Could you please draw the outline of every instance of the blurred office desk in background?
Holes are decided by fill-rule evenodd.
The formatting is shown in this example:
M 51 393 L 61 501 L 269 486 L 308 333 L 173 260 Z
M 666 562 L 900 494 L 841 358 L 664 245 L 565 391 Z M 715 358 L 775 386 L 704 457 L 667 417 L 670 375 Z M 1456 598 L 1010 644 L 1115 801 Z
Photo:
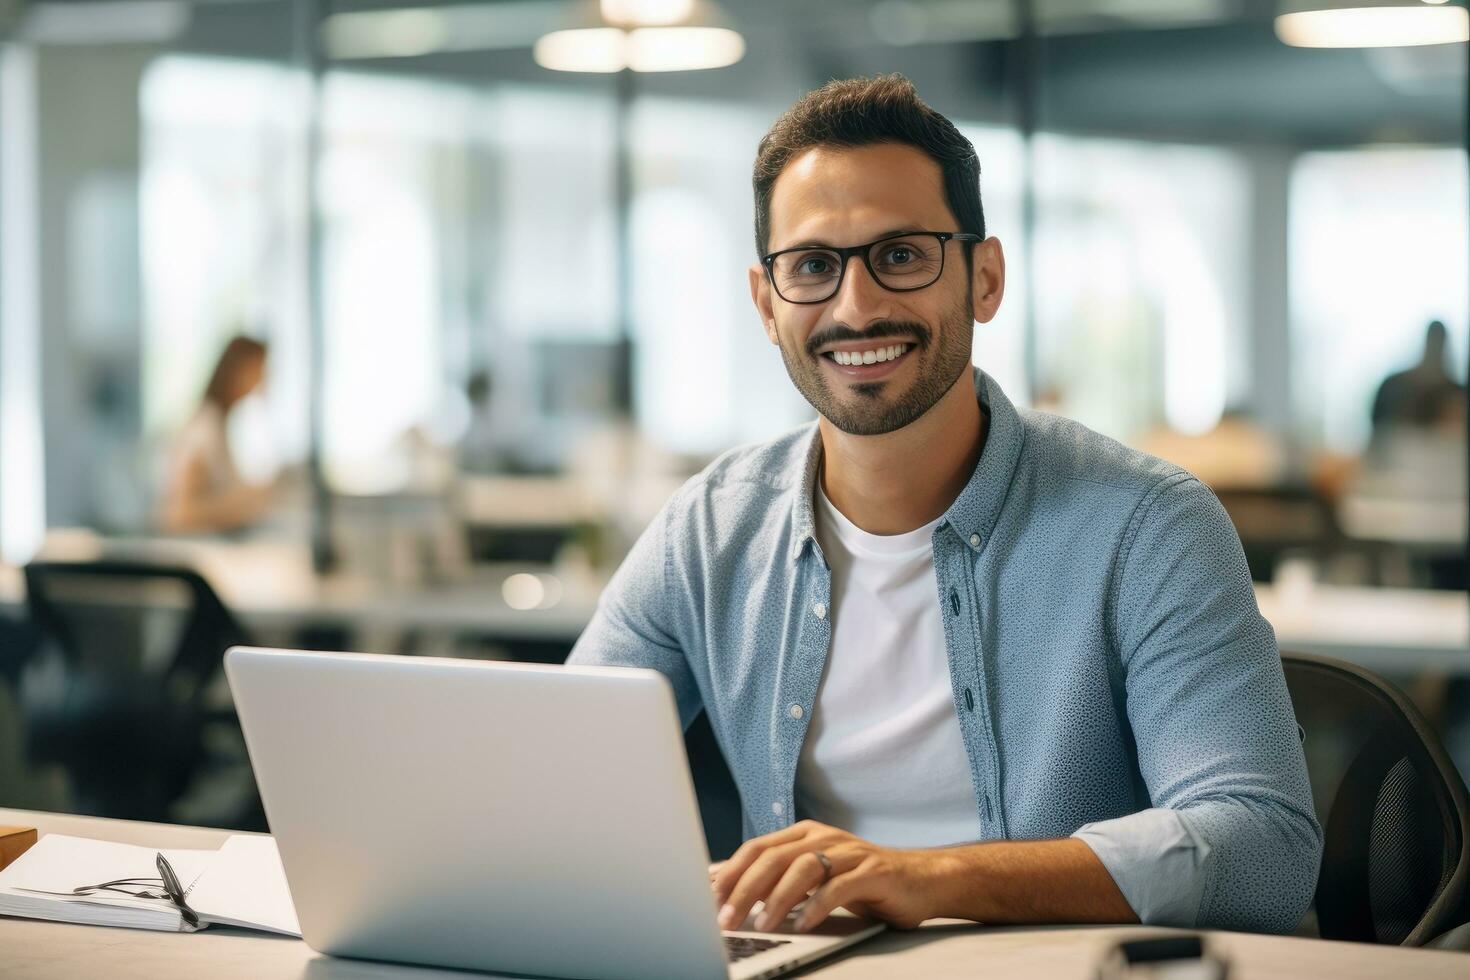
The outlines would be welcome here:
M 569 647 L 589 621 L 603 582 L 589 571 L 517 564 L 483 564 L 441 579 L 400 581 L 348 571 L 316 574 L 306 546 L 283 542 L 228 542 L 157 539 L 98 539 L 44 548 L 41 558 L 57 561 L 133 560 L 186 565 L 199 571 L 248 630 L 264 635 L 324 626 L 339 627 L 356 636 L 412 631 L 468 632 L 562 643 Z M 24 616 L 24 583 L 20 568 L 0 566 L 0 611 Z
M 1281 650 L 1330 656 L 1390 674 L 1429 671 L 1451 674 L 1470 674 L 1470 596 L 1454 591 L 1335 586 L 1306 582 L 1255 585 L 1262 615 L 1273 624 Z
M 1464 499 L 1441 500 L 1349 495 L 1340 503 L 1338 517 L 1344 533 L 1351 538 L 1367 541 L 1384 542 L 1458 554 L 1464 554 L 1467 524 L 1467 511 Z
M 200 571 L 247 627 L 265 637 L 308 627 L 338 626 L 369 649 L 388 650 L 374 640 L 410 632 L 472 633 L 571 646 L 591 619 L 604 580 L 588 571 L 516 564 L 477 565 L 464 575 L 439 581 L 391 582 L 345 572 L 320 576 L 312 571 L 306 547 L 274 543 L 150 542 L 109 542 L 104 554 L 187 562 Z M 1456 591 L 1337 586 L 1295 581 L 1255 585 L 1262 614 L 1274 625 L 1282 650 L 1333 656 L 1386 673 L 1435 672 L 1470 675 L 1470 598 Z M 0 568 L 0 610 L 14 616 L 24 614 L 24 594 L 19 568 Z M 98 555 L 73 553 L 54 556 L 84 560 Z
M 317 955 L 302 941 L 214 927 L 192 935 L 53 923 L 0 917 L 0 943 L 6 980 L 70 980 L 82 976 L 124 980 L 168 980 L 204 977 L 220 980 L 452 980 L 484 974 L 334 959 Z M 988 929 L 966 923 L 934 922 L 911 932 L 889 931 L 837 957 L 796 974 L 841 980 L 887 980 L 910 977 L 937 980 L 983 976 L 1091 980 L 1105 951 L 1120 939 L 1169 932 L 1139 927 L 1063 927 Z M 1397 976 L 1431 980 L 1466 977 L 1470 956 L 1458 953 L 1236 933 L 1206 933 L 1210 949 L 1229 960 L 1232 979 L 1330 976 L 1335 980 Z M 36 825 L 40 830 L 159 847 L 215 847 L 224 841 L 227 831 L 0 809 L 0 824 Z
M 456 480 L 455 499 L 458 515 L 468 523 L 477 524 L 541 526 L 581 522 L 600 522 L 609 515 L 605 499 L 582 483 L 555 476 L 522 476 L 462 474 Z

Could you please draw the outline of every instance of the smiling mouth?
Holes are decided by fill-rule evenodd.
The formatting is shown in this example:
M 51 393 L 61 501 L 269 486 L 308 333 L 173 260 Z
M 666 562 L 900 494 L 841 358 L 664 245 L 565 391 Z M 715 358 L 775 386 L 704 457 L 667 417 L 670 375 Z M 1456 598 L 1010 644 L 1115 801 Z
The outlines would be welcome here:
M 885 363 L 897 360 L 909 351 L 913 345 L 907 342 L 847 350 L 833 350 L 824 352 L 822 356 L 841 366 L 865 366 Z

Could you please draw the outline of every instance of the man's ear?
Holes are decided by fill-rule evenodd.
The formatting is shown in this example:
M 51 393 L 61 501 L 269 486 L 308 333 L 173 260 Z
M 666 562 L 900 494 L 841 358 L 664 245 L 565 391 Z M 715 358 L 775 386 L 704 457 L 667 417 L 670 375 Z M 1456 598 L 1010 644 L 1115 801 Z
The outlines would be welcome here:
M 761 319 L 762 324 L 771 343 L 780 346 L 776 329 L 770 285 L 762 265 L 757 262 L 748 268 L 748 277 L 752 300 Z
M 995 315 L 1003 298 L 1005 283 L 1005 259 L 1000 241 L 993 236 L 973 246 L 971 269 L 973 310 L 974 321 L 987 324 Z

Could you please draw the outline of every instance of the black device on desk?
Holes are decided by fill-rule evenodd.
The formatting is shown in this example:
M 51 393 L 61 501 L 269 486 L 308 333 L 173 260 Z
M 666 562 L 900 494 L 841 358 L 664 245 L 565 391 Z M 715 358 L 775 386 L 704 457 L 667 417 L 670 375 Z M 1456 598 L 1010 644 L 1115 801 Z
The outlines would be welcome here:
M 1119 943 L 1105 957 L 1098 970 L 1098 980 L 1140 980 L 1145 977 L 1154 980 L 1226 980 L 1229 971 L 1226 961 L 1208 952 L 1199 935 L 1183 935 L 1127 940 Z

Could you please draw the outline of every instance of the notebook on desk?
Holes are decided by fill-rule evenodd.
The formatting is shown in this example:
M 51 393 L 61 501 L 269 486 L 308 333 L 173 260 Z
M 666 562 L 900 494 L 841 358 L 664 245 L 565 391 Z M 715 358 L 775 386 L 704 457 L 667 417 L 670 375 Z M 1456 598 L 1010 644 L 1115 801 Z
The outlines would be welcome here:
M 273 838 L 243 835 L 231 836 L 219 850 L 158 849 L 56 834 L 45 836 L 0 874 L 0 914 L 56 921 L 169 931 L 190 931 L 216 924 L 300 937 L 300 929 Z M 199 926 L 188 925 L 180 908 L 149 883 L 157 877 L 156 859 L 161 852 L 181 884 L 188 906 L 198 915 Z M 134 882 L 119 889 L 94 890 L 92 886 L 121 881 Z

